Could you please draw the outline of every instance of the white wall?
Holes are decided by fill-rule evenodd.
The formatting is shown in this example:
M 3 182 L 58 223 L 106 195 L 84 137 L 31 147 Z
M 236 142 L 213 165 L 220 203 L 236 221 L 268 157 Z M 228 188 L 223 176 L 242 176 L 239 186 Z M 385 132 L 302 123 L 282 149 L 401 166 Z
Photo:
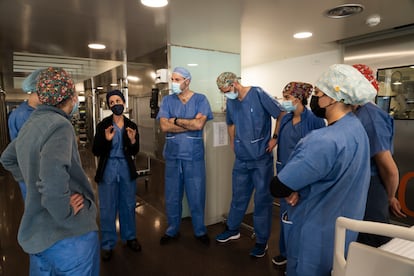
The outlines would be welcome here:
M 342 63 L 343 61 L 342 51 L 338 48 L 337 50 L 283 60 L 275 61 L 260 65 L 246 68 L 242 68 L 241 83 L 246 86 L 252 85 L 261 87 L 270 94 L 279 98 L 282 98 L 282 90 L 287 83 L 293 81 L 297 81 L 308 82 L 313 84 L 326 69 L 331 65 L 335 63 Z M 241 53 L 243 55 L 249 53 Z

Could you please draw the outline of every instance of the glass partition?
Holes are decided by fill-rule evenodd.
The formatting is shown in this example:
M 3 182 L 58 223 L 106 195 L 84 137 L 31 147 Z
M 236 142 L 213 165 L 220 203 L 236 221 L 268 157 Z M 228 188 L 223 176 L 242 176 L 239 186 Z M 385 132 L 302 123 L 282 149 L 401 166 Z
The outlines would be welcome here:
M 414 65 L 409 65 L 407 66 L 378 69 L 377 78 L 380 84 L 380 88 L 375 102 L 382 108 L 389 113 L 396 119 L 400 119 L 404 120 L 409 119 L 414 119 Z
M 219 92 L 216 83 L 216 79 L 221 72 L 230 71 L 240 76 L 241 65 L 240 58 L 240 54 L 228 53 L 218 51 L 197 49 L 185 47 L 171 46 L 170 49 L 170 66 L 172 71 L 175 66 L 185 67 L 189 70 L 192 76 L 192 80 L 190 85 L 190 89 L 196 92 L 202 93 L 206 95 L 208 99 L 213 112 L 223 112 L 225 109 L 225 102 L 223 94 Z

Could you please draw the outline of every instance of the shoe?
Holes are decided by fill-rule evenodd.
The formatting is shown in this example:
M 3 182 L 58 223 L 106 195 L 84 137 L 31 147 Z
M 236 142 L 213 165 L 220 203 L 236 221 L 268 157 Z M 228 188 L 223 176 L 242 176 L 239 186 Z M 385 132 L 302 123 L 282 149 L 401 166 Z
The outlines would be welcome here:
M 200 236 L 196 236 L 196 239 L 200 241 L 202 243 L 207 246 L 209 246 L 210 242 L 210 239 L 208 235 L 206 234 Z
M 179 238 L 179 234 L 178 234 L 174 236 L 170 236 L 166 234 L 165 234 L 161 237 L 160 241 L 160 245 L 165 245 L 169 243 L 174 240 L 177 240 Z
M 132 251 L 139 252 L 142 250 L 141 244 L 136 240 L 138 239 L 134 239 L 130 240 L 127 240 L 127 247 L 131 249 Z
M 272 263 L 277 266 L 281 266 L 286 265 L 287 261 L 286 257 L 283 256 L 283 255 L 279 255 L 272 258 Z
M 110 260 L 112 256 L 112 250 L 101 250 L 101 257 L 102 261 L 105 261 L 106 262 Z
M 223 243 L 228 241 L 231 240 L 235 240 L 240 238 L 240 232 L 237 230 L 229 230 L 227 227 L 226 230 L 220 234 L 216 236 L 216 241 L 219 242 Z
M 268 245 L 266 244 L 256 243 L 254 248 L 250 251 L 250 256 L 256 257 L 259 258 L 265 256 L 266 252 L 268 248 Z

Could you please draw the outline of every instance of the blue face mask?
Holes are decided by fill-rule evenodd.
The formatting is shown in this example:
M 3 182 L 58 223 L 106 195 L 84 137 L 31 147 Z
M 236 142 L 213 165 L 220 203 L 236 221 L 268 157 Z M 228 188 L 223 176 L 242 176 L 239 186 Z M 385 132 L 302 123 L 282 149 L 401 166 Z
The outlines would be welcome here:
M 296 110 L 297 106 L 298 105 L 293 105 L 292 101 L 290 100 L 286 101 L 283 101 L 282 104 L 283 108 L 284 107 L 287 112 L 292 112 Z
M 181 93 L 182 91 L 180 87 L 180 83 L 173 82 L 172 85 L 172 91 L 174 94 L 178 94 L 177 95 Z
M 233 100 L 237 98 L 238 96 L 238 92 L 231 91 L 231 92 L 224 93 L 224 94 L 228 99 Z
M 76 102 L 71 111 L 69 115 L 69 116 L 73 116 L 78 110 L 79 105 L 79 101 L 76 101 Z

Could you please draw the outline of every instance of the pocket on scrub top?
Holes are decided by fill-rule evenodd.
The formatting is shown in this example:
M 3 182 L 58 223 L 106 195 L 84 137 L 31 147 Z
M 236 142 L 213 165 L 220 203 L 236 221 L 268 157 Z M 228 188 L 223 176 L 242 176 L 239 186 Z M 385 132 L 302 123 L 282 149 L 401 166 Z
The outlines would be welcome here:
M 174 158 L 178 154 L 179 148 L 179 146 L 176 136 L 166 136 L 165 146 L 164 150 L 164 154 L 166 157 L 170 157 Z
M 288 213 L 287 211 L 286 211 L 282 213 L 281 217 L 282 225 L 284 233 L 284 236 L 285 244 L 288 244 L 288 239 L 290 232 L 291 229 L 293 225 L 293 222 L 289 220 Z
M 197 160 L 205 158 L 204 157 L 204 149 L 203 138 L 201 137 L 196 137 L 186 136 L 187 139 L 192 146 L 187 147 L 188 153 L 190 157 L 192 157 L 193 160 Z

